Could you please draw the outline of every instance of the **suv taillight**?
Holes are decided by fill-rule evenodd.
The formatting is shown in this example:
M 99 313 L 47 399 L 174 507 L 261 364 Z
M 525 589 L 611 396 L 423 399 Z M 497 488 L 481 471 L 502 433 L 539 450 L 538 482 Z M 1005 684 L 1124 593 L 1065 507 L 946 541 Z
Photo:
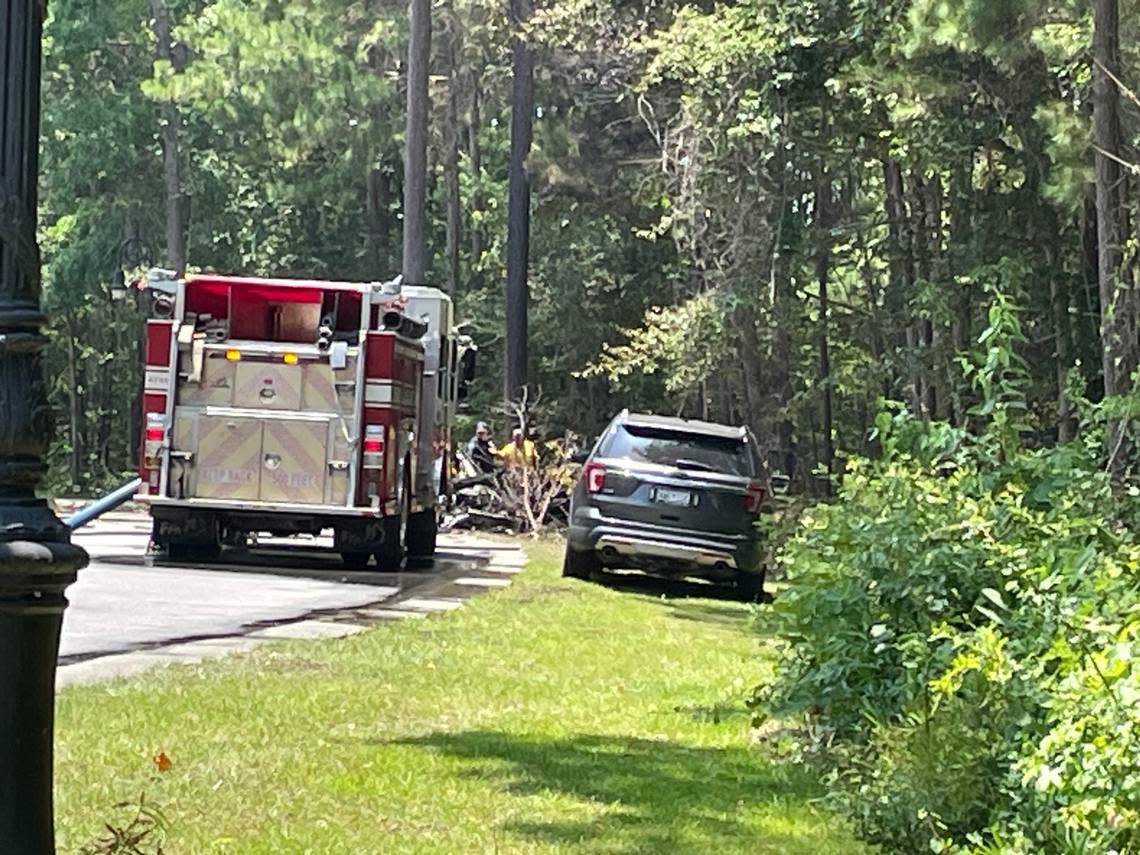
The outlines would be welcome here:
M 588 493 L 596 493 L 600 492 L 603 486 L 606 472 L 604 464 L 596 463 L 589 463 L 584 467 L 583 476 Z
M 766 487 L 761 483 L 753 482 L 747 488 L 744 501 L 746 512 L 754 514 L 758 513 L 766 495 Z

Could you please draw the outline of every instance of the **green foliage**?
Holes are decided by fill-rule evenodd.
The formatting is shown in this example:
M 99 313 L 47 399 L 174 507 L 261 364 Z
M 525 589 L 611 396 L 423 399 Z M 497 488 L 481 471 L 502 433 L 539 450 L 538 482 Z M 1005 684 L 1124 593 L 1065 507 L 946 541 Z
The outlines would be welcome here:
M 640 326 L 622 330 L 628 341 L 623 344 L 606 346 L 598 360 L 581 372 L 586 377 L 602 375 L 620 388 L 623 380 L 636 373 L 664 375 L 666 392 L 680 397 L 682 404 L 685 395 L 717 371 L 725 357 L 729 338 L 724 307 L 714 294 L 701 294 L 673 308 L 653 307 L 647 310 Z
M 1025 1 L 817 0 L 802 3 L 616 4 L 605 0 L 540 6 L 527 33 L 538 48 L 531 237 L 531 381 L 552 414 L 551 429 L 591 433 L 623 405 L 750 423 L 782 467 L 808 473 L 822 457 L 824 393 L 832 397 L 832 443 L 841 454 L 873 452 L 866 440 L 880 396 L 963 426 L 985 390 L 962 379 L 956 365 L 971 354 L 991 286 L 997 284 L 1019 304 L 1025 408 L 1010 423 L 1042 431 L 1053 421 L 1061 377 L 1074 366 L 1095 391 L 1098 366 L 1095 293 L 1085 253 L 1090 15 L 1076 3 L 1061 3 L 1050 16 Z M 134 363 L 126 338 L 100 344 L 105 288 L 123 240 L 137 233 L 157 264 L 165 254 L 160 108 L 177 107 L 189 262 L 194 269 L 366 279 L 388 277 L 398 269 L 405 7 L 388 1 L 176 0 L 167 4 L 174 23 L 175 63 L 158 59 L 147 7 L 114 2 L 97 10 L 64 0 L 51 5 L 45 41 L 43 212 L 47 295 L 54 312 L 71 313 L 74 335 L 120 367 Z M 442 179 L 443 149 L 458 140 L 460 208 L 458 304 L 482 353 L 482 373 L 469 405 L 487 415 L 500 404 L 510 37 L 499 5 L 464 0 L 436 10 L 428 241 L 434 282 L 444 280 L 448 183 Z M 130 468 L 126 448 L 75 431 L 85 470 L 93 453 L 107 471 Z M 110 414 L 114 438 L 132 432 L 124 410 L 89 383 L 80 408 Z M 58 321 L 48 362 L 56 378 L 71 370 Z M 387 199 L 369 213 L 368 176 L 384 175 Z M 819 317 L 820 258 L 825 258 L 831 310 Z M 884 168 L 893 160 L 902 180 L 900 199 L 890 200 Z M 819 176 L 830 186 L 830 223 L 818 220 Z M 61 414 L 72 404 L 62 382 L 52 400 Z M 826 336 L 831 356 L 824 377 L 818 347 Z
M 837 501 L 811 509 L 781 558 L 791 585 L 775 605 L 774 626 L 789 652 L 776 681 L 757 694 L 757 704 L 769 714 L 810 716 L 816 735 L 828 734 L 819 759 L 828 769 L 834 797 L 854 817 L 864 835 L 894 851 L 1130 851 L 1140 844 L 1140 739 L 1134 716 L 1140 677 L 1132 662 L 1140 653 L 1140 547 L 1132 533 L 1137 491 L 1120 497 L 1101 468 L 1097 443 L 1073 443 L 1036 452 L 1017 448 L 1012 427 L 1024 405 L 1009 349 L 1018 336 L 1016 316 L 999 296 L 991 306 L 986 353 L 973 372 L 984 393 L 977 413 L 987 424 L 977 435 L 936 423 L 922 424 L 903 412 L 878 417 L 881 459 L 852 461 Z

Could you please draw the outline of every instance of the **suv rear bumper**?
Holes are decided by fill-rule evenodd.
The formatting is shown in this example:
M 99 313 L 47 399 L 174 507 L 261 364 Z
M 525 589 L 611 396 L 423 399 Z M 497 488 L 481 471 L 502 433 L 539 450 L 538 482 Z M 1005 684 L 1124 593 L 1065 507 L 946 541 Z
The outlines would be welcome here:
M 569 530 L 569 547 L 576 550 L 593 552 L 604 565 L 640 569 L 665 575 L 690 576 L 712 579 L 731 579 L 741 572 L 759 572 L 762 558 L 760 538 L 755 536 L 722 534 L 673 529 L 606 518 L 599 518 L 584 524 L 576 520 Z

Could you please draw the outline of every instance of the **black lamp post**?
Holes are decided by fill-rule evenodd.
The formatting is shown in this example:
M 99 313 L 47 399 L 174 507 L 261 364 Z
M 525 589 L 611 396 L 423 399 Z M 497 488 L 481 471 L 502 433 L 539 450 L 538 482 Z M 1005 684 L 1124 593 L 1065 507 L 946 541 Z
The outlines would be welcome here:
M 35 492 L 45 468 L 44 457 L 52 428 L 41 364 L 43 316 L 40 311 L 40 263 L 36 234 L 39 110 L 42 10 L 41 0 L 0 0 L 0 151 L 0 851 L 30 855 L 54 853 L 52 802 L 52 753 L 55 671 L 66 590 L 88 558 L 83 550 L 70 544 L 70 532 Z

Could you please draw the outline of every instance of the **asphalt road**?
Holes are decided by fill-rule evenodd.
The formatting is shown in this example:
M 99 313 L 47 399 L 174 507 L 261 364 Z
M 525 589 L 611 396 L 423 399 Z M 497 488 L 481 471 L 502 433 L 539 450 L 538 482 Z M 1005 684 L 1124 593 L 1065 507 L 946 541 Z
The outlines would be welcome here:
M 241 635 L 257 629 L 337 612 L 398 602 L 412 595 L 438 597 L 466 581 L 463 596 L 477 591 L 479 579 L 470 580 L 487 561 L 486 545 L 460 538 L 441 538 L 441 549 L 434 566 L 399 573 L 345 572 L 331 546 L 331 539 L 262 542 L 255 550 L 227 551 L 217 564 L 170 562 L 147 554 L 151 521 L 144 513 L 114 512 L 75 533 L 74 540 L 90 553 L 91 562 L 68 592 L 70 605 L 65 614 L 60 651 L 61 664 L 186 641 Z

